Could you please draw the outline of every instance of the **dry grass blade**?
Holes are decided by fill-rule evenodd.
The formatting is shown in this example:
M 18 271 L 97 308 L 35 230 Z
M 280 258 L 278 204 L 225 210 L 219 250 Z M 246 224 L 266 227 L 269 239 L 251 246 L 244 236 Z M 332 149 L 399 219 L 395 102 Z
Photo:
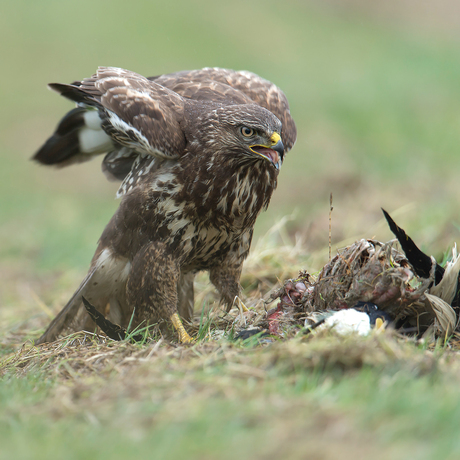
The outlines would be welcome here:
M 60 362 L 64 362 L 69 359 L 76 360 L 83 362 L 87 360 L 89 356 L 93 356 L 95 352 L 100 353 L 109 353 L 111 350 L 111 345 L 113 341 L 104 336 L 82 331 L 65 337 L 51 343 L 47 343 L 39 346 L 35 346 L 29 343 L 24 344 L 18 352 L 9 355 L 0 362 L 0 374 L 2 375 L 8 372 L 25 373 L 37 368 L 48 369 L 52 368 L 55 363 Z M 86 367 L 82 364 L 81 368 Z

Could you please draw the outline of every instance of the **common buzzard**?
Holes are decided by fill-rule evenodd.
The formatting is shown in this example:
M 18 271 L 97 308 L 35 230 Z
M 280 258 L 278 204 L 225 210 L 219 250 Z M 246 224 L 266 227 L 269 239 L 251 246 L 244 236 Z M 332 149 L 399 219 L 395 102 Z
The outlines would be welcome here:
M 135 325 L 170 320 L 178 332 L 180 341 L 188 343 L 191 339 L 183 326 L 180 317 L 189 321 L 193 312 L 193 281 L 196 271 L 207 270 L 228 312 L 240 290 L 239 281 L 243 261 L 248 255 L 255 221 L 260 211 L 268 206 L 284 155 L 296 142 L 296 130 L 285 95 L 277 86 L 250 72 L 213 68 L 180 72 L 148 78 L 127 70 L 101 66 L 93 77 L 69 84 L 49 84 L 51 88 L 78 105 L 64 117 L 55 131 L 33 158 L 41 164 L 63 166 L 88 160 L 105 152 L 102 168 L 108 179 L 123 181 L 116 195 L 121 198 L 120 206 L 106 227 L 100 239 L 88 273 L 71 299 L 49 326 L 37 343 L 50 342 L 64 333 L 95 328 L 82 303 L 83 296 L 111 321 L 126 327 L 133 315 Z

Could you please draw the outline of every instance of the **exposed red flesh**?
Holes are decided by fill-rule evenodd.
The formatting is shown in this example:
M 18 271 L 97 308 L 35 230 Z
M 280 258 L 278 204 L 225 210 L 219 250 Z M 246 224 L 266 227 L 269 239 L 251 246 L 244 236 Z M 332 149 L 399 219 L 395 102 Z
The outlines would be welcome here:
M 279 320 L 283 313 L 282 307 L 279 304 L 278 307 L 274 309 L 273 309 L 267 313 L 267 317 L 269 326 L 269 330 L 270 334 L 274 335 L 278 335 L 279 333 L 279 328 L 280 322 Z

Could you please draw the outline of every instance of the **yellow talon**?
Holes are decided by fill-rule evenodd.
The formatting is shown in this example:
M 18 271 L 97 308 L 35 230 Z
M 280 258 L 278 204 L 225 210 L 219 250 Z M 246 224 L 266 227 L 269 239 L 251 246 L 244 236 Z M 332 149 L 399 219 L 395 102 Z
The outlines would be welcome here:
M 175 314 L 174 313 L 170 318 L 170 319 L 174 327 L 178 333 L 179 335 L 179 339 L 180 343 L 192 343 L 193 341 L 192 337 L 190 337 L 190 336 L 185 329 L 179 316 L 176 312 Z
M 245 305 L 241 299 L 237 296 L 236 296 L 234 300 L 234 305 L 235 305 L 239 308 L 241 312 L 248 312 L 249 310 Z

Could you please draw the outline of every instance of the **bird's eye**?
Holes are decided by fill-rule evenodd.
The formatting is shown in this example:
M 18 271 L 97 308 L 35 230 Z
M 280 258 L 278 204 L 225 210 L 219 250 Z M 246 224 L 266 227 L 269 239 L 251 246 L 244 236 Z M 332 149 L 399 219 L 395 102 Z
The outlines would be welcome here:
M 242 132 L 243 136 L 248 137 L 252 136 L 254 134 L 254 130 L 251 128 L 250 128 L 243 126 L 241 129 L 241 134 Z

